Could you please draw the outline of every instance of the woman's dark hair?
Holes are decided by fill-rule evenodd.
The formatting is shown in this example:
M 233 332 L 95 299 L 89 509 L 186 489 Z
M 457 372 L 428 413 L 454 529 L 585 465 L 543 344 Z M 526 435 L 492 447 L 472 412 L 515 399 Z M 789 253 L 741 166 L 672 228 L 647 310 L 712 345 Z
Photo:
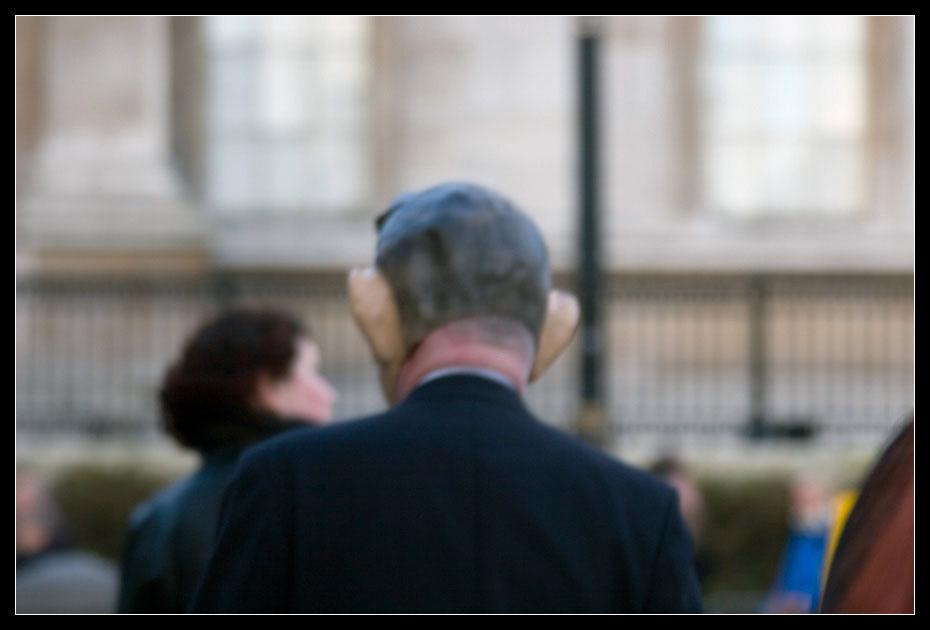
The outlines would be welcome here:
M 222 314 L 203 325 L 187 343 L 178 361 L 167 369 L 159 394 L 165 430 L 183 445 L 203 451 L 231 443 L 254 440 L 274 420 L 255 407 L 258 378 L 262 374 L 274 379 L 285 378 L 296 355 L 298 339 L 309 338 L 309 331 L 294 317 L 281 311 L 236 309 Z

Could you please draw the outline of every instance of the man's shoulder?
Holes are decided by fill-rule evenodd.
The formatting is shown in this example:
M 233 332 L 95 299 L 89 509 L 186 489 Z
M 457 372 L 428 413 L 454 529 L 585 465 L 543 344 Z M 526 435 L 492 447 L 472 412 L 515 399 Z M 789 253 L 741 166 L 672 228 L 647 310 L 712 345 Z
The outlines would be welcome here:
M 674 501 L 674 491 L 660 479 L 576 438 L 565 431 L 542 422 L 524 407 L 491 400 L 457 407 L 451 402 L 441 405 L 433 401 L 422 401 L 320 428 L 297 429 L 248 449 L 240 462 L 240 472 L 250 471 L 267 482 L 271 478 L 291 479 L 296 470 L 306 475 L 339 473 L 340 477 L 399 466 L 404 458 L 414 456 L 421 460 L 435 460 L 436 465 L 449 466 L 451 462 L 446 456 L 469 452 L 472 457 L 520 462 L 526 471 L 538 467 L 558 471 L 577 488 L 600 489 L 599 496 L 611 495 L 619 504 L 665 506 Z M 457 440 L 481 444 L 476 451 L 464 451 L 456 446 Z M 477 410 L 481 418 L 454 418 L 464 408 Z M 483 433 L 482 439 L 475 439 L 476 433 Z
M 582 479 L 601 486 L 603 490 L 614 495 L 621 495 L 624 500 L 645 501 L 651 504 L 666 503 L 675 499 L 674 491 L 670 486 L 653 474 L 635 467 L 610 453 L 581 440 L 562 429 L 540 423 L 540 431 L 544 433 L 546 445 L 552 457 L 567 468 L 575 471 Z
M 219 466 L 215 465 L 202 465 L 191 473 L 175 481 L 155 493 L 134 509 L 130 519 L 131 523 L 151 522 L 175 516 L 179 511 L 183 511 L 191 504 L 201 503 L 205 495 L 210 496 L 221 493 L 234 469 L 235 460 Z
M 168 486 L 160 490 L 133 509 L 129 520 L 131 529 L 136 530 L 147 529 L 157 526 L 163 526 L 166 521 L 176 518 L 186 495 L 191 491 L 191 477 L 187 476 L 172 483 Z

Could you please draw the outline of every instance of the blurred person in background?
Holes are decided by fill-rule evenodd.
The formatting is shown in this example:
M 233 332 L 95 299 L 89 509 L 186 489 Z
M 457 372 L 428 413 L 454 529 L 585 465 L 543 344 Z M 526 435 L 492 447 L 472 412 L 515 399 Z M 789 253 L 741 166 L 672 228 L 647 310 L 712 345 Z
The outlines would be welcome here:
M 824 567 L 826 562 L 830 533 L 833 528 L 832 490 L 824 479 L 812 474 L 803 474 L 795 478 L 790 489 L 790 522 L 788 540 L 773 584 L 762 607 L 763 613 L 811 613 L 816 611 L 819 601 Z
M 667 455 L 659 458 L 649 467 L 650 472 L 658 476 L 671 486 L 677 493 L 680 512 L 687 526 L 695 547 L 695 555 L 694 559 L 695 571 L 700 582 L 707 576 L 709 562 L 701 547 L 705 518 L 705 510 L 704 499 L 696 480 L 691 472 L 685 464 L 675 457 Z
M 225 313 L 203 326 L 185 347 L 178 362 L 167 370 L 159 395 L 165 429 L 180 445 L 200 451 L 203 465 L 193 474 L 159 493 L 134 511 L 130 520 L 128 541 L 123 558 L 118 612 L 184 613 L 196 588 L 211 551 L 221 498 L 241 453 L 250 445 L 285 431 L 329 422 L 336 393 L 319 372 L 320 352 L 306 328 L 290 314 L 268 310 L 237 310 Z
M 116 568 L 104 559 L 75 549 L 61 521 L 57 507 L 44 481 L 34 474 L 22 473 L 17 476 L 16 487 L 16 613 L 112 613 L 115 609 L 118 580 Z

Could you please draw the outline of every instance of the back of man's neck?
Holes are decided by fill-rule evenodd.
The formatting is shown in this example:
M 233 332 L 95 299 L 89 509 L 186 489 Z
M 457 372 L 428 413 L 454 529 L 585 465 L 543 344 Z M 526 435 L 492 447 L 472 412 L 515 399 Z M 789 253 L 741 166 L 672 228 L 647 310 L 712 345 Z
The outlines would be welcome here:
M 468 370 L 495 373 L 519 394 L 523 394 L 527 381 L 529 369 L 526 360 L 509 351 L 480 344 L 469 344 L 441 343 L 442 339 L 432 341 L 428 338 L 402 366 L 397 379 L 397 400 L 401 401 L 430 375 L 440 371 L 449 370 L 463 371 Z

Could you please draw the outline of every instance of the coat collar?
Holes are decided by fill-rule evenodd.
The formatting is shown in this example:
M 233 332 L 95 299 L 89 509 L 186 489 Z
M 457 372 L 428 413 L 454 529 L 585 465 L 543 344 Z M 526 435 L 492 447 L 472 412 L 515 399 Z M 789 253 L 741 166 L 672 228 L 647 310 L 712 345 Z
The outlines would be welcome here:
M 514 386 L 504 374 L 495 370 L 468 366 L 456 366 L 434 370 L 421 379 L 418 386 L 439 378 L 455 375 L 470 375 L 484 378 L 501 384 L 512 389 L 516 389 Z
M 399 405 L 405 406 L 426 401 L 433 401 L 450 398 L 472 400 L 481 400 L 511 406 L 525 411 L 525 405 L 519 395 L 510 387 L 485 377 L 472 374 L 455 373 L 450 375 L 438 377 L 421 384 Z

